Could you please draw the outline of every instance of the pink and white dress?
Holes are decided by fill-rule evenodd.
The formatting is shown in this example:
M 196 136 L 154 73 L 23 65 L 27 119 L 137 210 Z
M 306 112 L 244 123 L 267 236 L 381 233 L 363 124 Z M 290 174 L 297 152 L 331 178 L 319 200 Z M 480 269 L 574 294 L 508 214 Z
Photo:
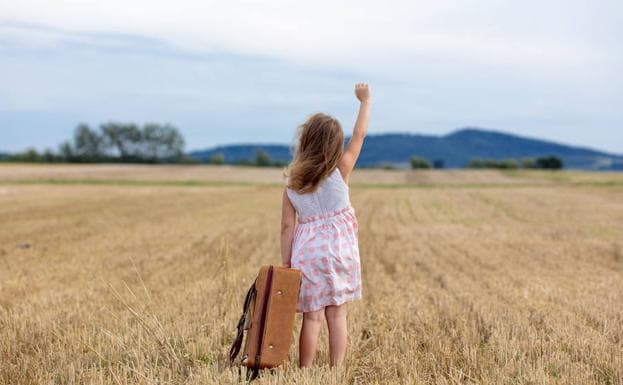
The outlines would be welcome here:
M 361 298 L 361 270 L 358 243 L 358 223 L 349 198 L 349 189 L 336 166 L 331 174 L 321 181 L 317 190 L 311 193 L 300 194 L 289 188 L 285 190 L 298 215 L 298 219 L 292 246 L 291 267 L 302 271 L 302 280 L 297 308 L 297 312 L 308 312 L 322 309 L 328 305 L 337 305 Z

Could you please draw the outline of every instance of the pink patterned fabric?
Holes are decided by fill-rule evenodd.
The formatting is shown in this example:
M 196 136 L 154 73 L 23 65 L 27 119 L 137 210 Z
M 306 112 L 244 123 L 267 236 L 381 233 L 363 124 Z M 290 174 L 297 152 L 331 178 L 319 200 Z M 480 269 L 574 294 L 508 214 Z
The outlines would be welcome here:
M 361 272 L 358 242 L 358 224 L 354 209 L 349 203 L 347 207 L 329 212 L 306 217 L 298 219 L 293 242 L 291 262 L 291 268 L 302 270 L 302 281 L 297 308 L 297 312 L 308 312 L 322 309 L 328 305 L 337 305 L 350 301 L 361 299 Z

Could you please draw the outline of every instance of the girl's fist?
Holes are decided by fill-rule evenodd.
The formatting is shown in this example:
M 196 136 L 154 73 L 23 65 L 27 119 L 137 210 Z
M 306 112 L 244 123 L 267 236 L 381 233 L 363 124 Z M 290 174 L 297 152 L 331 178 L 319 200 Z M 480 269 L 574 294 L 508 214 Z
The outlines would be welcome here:
M 355 94 L 357 98 L 360 102 L 366 102 L 370 101 L 371 97 L 371 93 L 370 88 L 367 83 L 356 83 L 355 88 Z

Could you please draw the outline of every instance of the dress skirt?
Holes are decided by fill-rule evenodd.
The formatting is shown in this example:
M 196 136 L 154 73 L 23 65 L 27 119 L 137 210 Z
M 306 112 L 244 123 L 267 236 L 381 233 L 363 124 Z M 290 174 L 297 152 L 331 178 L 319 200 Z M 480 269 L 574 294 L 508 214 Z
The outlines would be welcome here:
M 302 270 L 302 280 L 296 312 L 308 312 L 320 310 L 329 305 L 339 305 L 346 302 L 357 300 L 361 298 L 361 269 L 358 242 L 358 224 L 353 206 L 349 205 L 343 209 L 323 214 L 305 218 L 299 218 L 293 241 L 291 263 L 292 268 Z

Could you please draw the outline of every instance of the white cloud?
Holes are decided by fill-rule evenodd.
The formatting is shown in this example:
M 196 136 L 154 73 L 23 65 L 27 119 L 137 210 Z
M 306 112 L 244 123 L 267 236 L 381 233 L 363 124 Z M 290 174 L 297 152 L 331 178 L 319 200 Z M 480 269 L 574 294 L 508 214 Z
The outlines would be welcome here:
M 348 119 L 352 111 L 350 85 L 357 80 L 373 80 L 376 98 L 373 131 L 409 130 L 442 133 L 460 126 L 477 124 L 579 143 L 585 142 L 620 152 L 621 100 L 623 96 L 623 1 L 560 0 L 511 2 L 506 0 L 330 1 L 299 2 L 287 1 L 213 1 L 79 0 L 70 1 L 0 0 L 0 108 L 15 115 L 7 126 L 25 130 L 39 124 L 29 120 L 33 110 L 42 113 L 40 121 L 50 122 L 50 115 L 59 111 L 66 115 L 57 127 L 67 127 L 85 116 L 94 121 L 116 116 L 140 120 L 147 117 L 179 121 L 192 132 L 203 132 L 204 125 L 216 124 L 227 128 L 218 140 L 225 142 L 245 137 L 251 140 L 257 129 L 253 124 L 272 130 L 272 139 L 277 140 L 306 112 L 324 108 Z M 190 139 L 201 145 L 214 138 L 207 135 Z M 262 116 L 243 120 L 241 111 Z
M 185 49 L 203 52 L 213 50 L 272 56 L 296 62 L 329 64 L 359 68 L 397 60 L 406 66 L 422 57 L 434 57 L 471 62 L 550 70 L 558 65 L 609 67 L 611 61 L 622 62 L 620 49 L 612 50 L 614 44 L 621 42 L 621 27 L 616 27 L 616 12 L 623 10 L 615 1 L 590 6 L 578 1 L 531 1 L 515 2 L 491 0 L 417 1 L 332 1 L 296 2 L 283 0 L 261 1 L 222 1 L 182 0 L 173 2 L 136 0 L 99 0 L 49 1 L 21 0 L 7 1 L 0 5 L 0 14 L 4 19 L 38 23 L 74 30 L 128 33 L 154 37 L 171 42 Z

